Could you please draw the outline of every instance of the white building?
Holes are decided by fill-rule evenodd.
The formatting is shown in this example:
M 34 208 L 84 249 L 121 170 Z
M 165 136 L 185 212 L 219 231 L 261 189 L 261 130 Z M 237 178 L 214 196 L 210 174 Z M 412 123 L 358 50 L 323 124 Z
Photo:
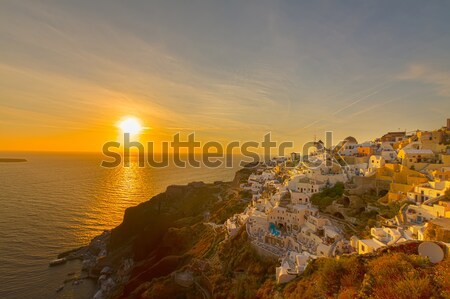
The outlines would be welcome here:
M 371 174 L 375 172 L 378 169 L 384 166 L 385 164 L 385 160 L 382 156 L 372 155 L 371 157 L 370 155 L 368 167 L 367 174 Z
M 304 193 L 310 196 L 323 190 L 326 186 L 325 182 L 305 177 L 300 179 L 299 180 L 294 189 L 289 188 L 298 192 Z
M 384 244 L 376 239 L 365 239 L 361 240 L 358 240 L 357 250 L 358 254 L 364 254 L 373 252 L 380 248 L 385 246 Z
M 309 204 L 310 202 L 310 196 L 304 193 L 294 190 L 289 189 L 290 197 L 291 195 L 291 200 L 292 204 Z
M 241 214 L 236 214 L 226 220 L 225 224 L 224 224 L 227 230 L 227 232 L 230 237 L 234 237 L 242 226 L 245 225 L 249 217 L 245 212 Z
M 268 232 L 268 218 L 266 213 L 258 210 L 255 208 L 250 208 L 248 213 L 249 217 L 247 223 L 247 230 L 251 236 L 258 238 L 262 238 L 264 234 Z
M 413 191 L 407 193 L 407 197 L 408 199 L 417 203 L 422 203 L 430 199 L 436 198 L 445 195 L 446 190 L 450 189 L 450 181 L 431 181 L 424 184 L 422 184 L 415 186 Z
M 310 207 L 306 205 L 298 204 L 290 207 L 283 207 L 277 206 L 271 210 L 268 216 L 268 220 L 273 223 L 280 228 L 284 228 L 290 232 L 294 230 L 297 231 L 299 230 L 301 225 L 305 224 L 306 215 L 311 212 Z
M 399 243 L 403 242 L 411 238 L 404 234 L 402 230 L 398 228 L 383 227 L 381 228 L 371 228 L 371 239 L 360 239 L 353 235 L 350 240 L 351 245 L 358 254 L 364 254 L 373 252 L 382 247 Z
M 358 153 L 358 148 L 361 147 L 361 144 L 358 144 L 358 143 L 354 137 L 348 136 L 344 141 L 342 146 L 339 150 L 338 153 L 342 156 L 356 156 Z
M 357 164 L 352 164 L 345 166 L 346 172 L 349 177 L 350 178 L 354 176 L 365 176 L 368 171 L 368 163 L 361 163 Z M 347 180 L 347 178 L 344 179 L 346 180 L 339 180 L 342 182 L 346 182 Z
M 307 169 L 304 173 L 306 177 L 316 181 L 325 183 L 331 186 L 339 182 L 345 182 L 348 180 L 347 175 L 343 170 L 340 165 L 334 164 L 331 166 L 327 166 L 323 165 L 316 169 Z
M 376 154 L 382 157 L 383 157 L 386 162 L 392 162 L 396 160 L 397 160 L 397 153 L 393 148 L 391 144 L 387 142 L 383 142 L 380 146 Z
M 431 220 L 435 218 L 450 218 L 450 202 L 440 201 L 439 204 L 428 205 L 424 204 L 414 205 L 412 204 L 407 207 L 405 215 L 407 219 L 405 219 L 407 223 L 417 223 L 419 224 Z
M 399 161 L 401 161 L 402 165 L 409 167 L 416 163 L 434 163 L 435 154 L 434 154 L 432 150 L 428 149 L 408 149 L 404 148 L 399 151 L 397 157 Z
M 298 275 L 302 273 L 306 268 L 308 264 L 311 259 L 316 258 L 307 252 L 300 253 L 293 251 L 289 251 L 286 255 L 281 261 L 281 266 L 276 268 L 276 275 L 277 283 L 281 284 L 286 283 L 294 279 Z

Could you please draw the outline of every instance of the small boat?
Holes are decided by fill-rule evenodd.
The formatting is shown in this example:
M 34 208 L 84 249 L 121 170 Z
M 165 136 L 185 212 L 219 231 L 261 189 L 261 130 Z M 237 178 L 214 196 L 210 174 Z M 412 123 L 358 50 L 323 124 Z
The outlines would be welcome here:
M 60 285 L 56 290 L 56 292 L 59 292 L 63 290 L 64 286 L 65 285 Z
M 59 258 L 61 259 L 56 259 L 50 262 L 49 265 L 50 266 L 54 266 L 62 264 L 63 264 L 68 260 L 65 258 Z

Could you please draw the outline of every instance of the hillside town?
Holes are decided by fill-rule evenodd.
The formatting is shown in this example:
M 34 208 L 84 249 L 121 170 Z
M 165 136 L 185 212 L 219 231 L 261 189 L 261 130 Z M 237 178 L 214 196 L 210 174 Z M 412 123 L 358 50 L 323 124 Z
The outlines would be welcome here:
M 380 248 L 412 240 L 425 240 L 440 241 L 450 249 L 450 118 L 445 127 L 431 131 L 389 132 L 373 140 L 360 143 L 351 135 L 336 146 L 309 154 L 325 162 L 313 168 L 299 161 L 300 155 L 294 152 L 288 157 L 273 158 L 269 163 L 260 163 L 246 181 L 240 183 L 240 192 L 248 196 L 248 205 L 244 211 L 228 219 L 224 225 L 230 238 L 234 237 L 239 231 L 245 229 L 253 247 L 262 254 L 279 258 L 280 264 L 276 269 L 276 279 L 278 283 L 287 283 L 303 272 L 310 261 L 319 257 L 332 257 L 351 254 L 365 254 L 375 252 Z M 317 148 L 323 148 L 323 142 L 317 141 Z

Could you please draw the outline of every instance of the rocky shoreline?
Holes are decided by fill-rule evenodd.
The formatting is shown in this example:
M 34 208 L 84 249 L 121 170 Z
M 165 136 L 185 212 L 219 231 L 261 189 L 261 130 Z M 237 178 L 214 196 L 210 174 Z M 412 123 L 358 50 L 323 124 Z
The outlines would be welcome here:
M 78 284 L 86 279 L 90 279 L 96 281 L 99 287 L 97 292 L 94 296 L 94 298 L 107 298 L 102 295 L 107 294 L 115 285 L 113 276 L 114 272 L 111 268 L 105 265 L 102 265 L 102 260 L 107 256 L 107 245 L 110 239 L 111 231 L 109 230 L 103 232 L 101 235 L 97 236 L 86 246 L 82 246 L 78 248 L 64 252 L 58 255 L 58 259 L 66 261 L 78 260 L 82 261 L 81 272 L 81 276 L 75 276 L 74 273 L 69 273 L 71 277 L 64 280 L 60 288 L 55 291 L 59 292 L 66 283 Z M 103 291 L 100 294 L 99 291 Z

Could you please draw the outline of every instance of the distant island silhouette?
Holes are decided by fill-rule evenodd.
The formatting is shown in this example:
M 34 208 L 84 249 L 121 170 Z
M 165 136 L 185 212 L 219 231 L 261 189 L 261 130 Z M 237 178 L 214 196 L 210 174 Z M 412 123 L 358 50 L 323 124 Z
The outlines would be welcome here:
M 16 162 L 27 162 L 27 160 L 22 158 L 0 158 L 0 163 Z

